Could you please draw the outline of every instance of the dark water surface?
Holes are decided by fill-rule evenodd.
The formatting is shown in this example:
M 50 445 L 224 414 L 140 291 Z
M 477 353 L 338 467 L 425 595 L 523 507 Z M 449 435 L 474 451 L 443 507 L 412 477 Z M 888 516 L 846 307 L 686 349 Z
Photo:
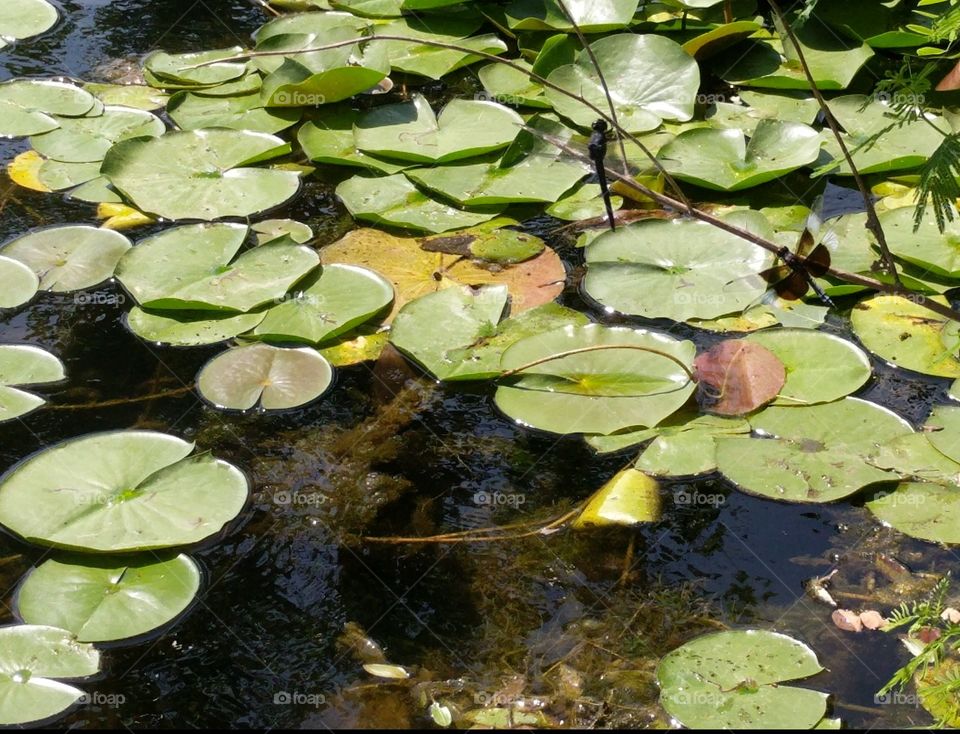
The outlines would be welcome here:
M 394 662 L 431 671 L 424 678 L 461 680 L 470 691 L 494 691 L 513 674 L 534 679 L 558 658 L 565 632 L 589 621 L 630 635 L 639 660 L 665 652 L 660 634 L 693 612 L 679 592 L 689 582 L 722 623 L 768 625 L 809 642 L 828 671 L 805 684 L 835 694 L 834 714 L 853 726 L 926 724 L 930 717 L 910 706 L 875 706 L 874 693 L 907 658 L 893 635 L 841 633 L 829 622 L 829 609 L 804 597 L 802 580 L 828 571 L 836 559 L 852 581 L 867 572 L 877 550 L 892 552 L 919 570 L 946 571 L 955 563 L 951 554 L 880 529 L 860 503 L 801 507 L 748 497 L 716 478 L 664 484 L 666 519 L 637 533 L 633 571 L 618 589 L 629 534 L 610 532 L 572 537 L 568 534 L 491 545 L 381 545 L 359 542 L 352 533 L 421 535 L 547 517 L 586 497 L 629 461 L 631 455 L 597 458 L 580 441 L 527 433 L 495 412 L 489 390 L 424 390 L 416 416 L 393 416 L 384 407 L 381 381 L 364 366 L 339 371 L 337 385 L 321 403 L 279 417 L 225 415 L 207 408 L 193 394 L 93 409 L 55 408 L 165 391 L 192 383 L 198 369 L 222 347 L 181 350 L 145 344 L 124 330 L 120 286 L 106 285 L 85 305 L 71 295 L 43 294 L 17 313 L 0 312 L 0 341 L 38 344 L 66 363 L 69 383 L 42 391 L 54 407 L 0 426 L 0 471 L 49 444 L 87 433 L 136 427 L 168 431 L 241 466 L 251 478 L 252 497 L 245 511 L 221 536 L 191 551 L 206 573 L 200 598 L 187 615 L 162 634 L 134 645 L 105 649 L 102 677 L 81 686 L 101 696 L 56 723 L 75 727 L 354 726 L 429 724 L 425 707 L 404 686 L 379 686 L 373 699 L 362 692 L 373 680 L 336 640 L 346 622 L 359 623 Z M 65 18 L 51 33 L 0 54 L 0 77 L 58 75 L 97 80 L 105 63 L 141 56 L 155 47 L 178 52 L 245 43 L 265 17 L 247 0 L 91 0 L 59 3 Z M 43 224 L 94 223 L 93 207 L 13 187 L 4 175 L 0 180 L 0 242 Z M 860 393 L 917 423 L 945 396 L 946 382 L 895 371 L 876 362 L 876 378 Z M 324 185 L 317 185 L 283 213 L 310 223 L 326 242 L 341 234 L 347 221 Z M 12 603 L 17 581 L 47 553 L 0 535 L 3 624 L 14 622 Z M 644 603 L 645 615 L 662 617 L 648 639 L 627 624 Z M 477 499 L 499 492 L 524 501 L 494 511 Z M 25 147 L 25 142 L 0 142 L 4 163 Z M 710 497 L 710 503 L 676 501 L 683 496 Z M 362 423 L 371 429 L 367 437 L 350 431 Z M 576 252 L 562 250 L 571 265 L 578 265 Z M 827 328 L 847 334 L 840 319 Z M 597 723 L 623 722 L 611 715 Z

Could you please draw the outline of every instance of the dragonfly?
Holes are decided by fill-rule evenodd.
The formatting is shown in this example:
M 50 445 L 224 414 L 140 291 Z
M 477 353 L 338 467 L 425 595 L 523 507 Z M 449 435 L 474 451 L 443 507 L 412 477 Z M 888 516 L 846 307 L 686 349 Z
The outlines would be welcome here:
M 589 155 L 594 165 L 595 171 L 601 190 L 607 214 L 609 225 L 612 231 L 616 230 L 611 198 L 606 175 L 605 162 L 607 151 L 607 139 L 608 125 L 606 121 L 601 118 L 596 120 L 591 127 L 593 131 L 588 144 Z
M 816 237 L 820 224 L 820 219 L 815 205 L 793 251 L 786 247 L 781 247 L 776 254 L 781 263 L 761 272 L 761 276 L 776 292 L 782 299 L 794 301 L 803 298 L 811 289 L 824 304 L 830 307 L 835 307 L 834 302 L 829 298 L 815 279 L 824 275 L 829 271 L 831 259 L 828 247 L 822 242 L 817 244 Z

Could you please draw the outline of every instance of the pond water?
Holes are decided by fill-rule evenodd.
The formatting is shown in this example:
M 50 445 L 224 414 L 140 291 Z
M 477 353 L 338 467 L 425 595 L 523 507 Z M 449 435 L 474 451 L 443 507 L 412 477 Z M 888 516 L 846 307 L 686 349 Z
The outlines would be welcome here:
M 206 576 L 196 605 L 164 633 L 133 645 L 106 648 L 100 678 L 82 685 L 93 698 L 57 722 L 68 727 L 357 726 L 420 726 L 430 724 L 414 683 L 444 681 L 436 690 L 462 691 L 473 701 L 493 694 L 518 675 L 525 679 L 525 693 L 548 692 L 556 664 L 567 660 L 581 673 L 581 700 L 562 715 L 586 722 L 640 726 L 657 720 L 651 672 L 657 657 L 716 623 L 771 627 L 808 642 L 828 671 L 805 684 L 834 694 L 834 714 L 852 727 L 928 724 L 930 716 L 911 705 L 877 705 L 873 695 L 907 657 L 894 635 L 843 633 L 830 623 L 830 609 L 805 596 L 803 581 L 840 565 L 840 580 L 855 589 L 880 552 L 891 553 L 917 571 L 946 572 L 956 559 L 945 550 L 883 530 L 859 502 L 822 506 L 780 504 L 739 493 L 718 477 L 663 484 L 666 510 L 663 521 L 638 530 L 552 535 L 498 543 L 412 545 L 363 541 L 362 536 L 427 535 L 559 515 L 612 477 L 632 456 L 596 457 L 580 440 L 531 433 L 497 413 L 488 389 L 440 389 L 424 379 L 395 398 L 396 381 L 363 365 L 339 371 L 337 388 L 318 404 L 279 416 L 233 415 L 213 411 L 192 394 L 89 408 L 81 406 L 187 386 L 218 347 L 183 350 L 147 345 L 124 329 L 125 294 L 117 284 L 84 296 L 42 293 L 28 307 L 0 316 L 0 342 L 38 344 L 62 358 L 70 381 L 46 392 L 52 406 L 0 427 L 0 470 L 50 444 L 90 432 L 137 427 L 168 431 L 244 468 L 254 489 L 245 512 L 219 537 L 192 552 Z M 58 3 L 66 18 L 50 33 L 0 54 L 0 78 L 59 74 L 99 82 L 156 47 L 179 52 L 240 43 L 265 20 L 261 11 L 245 0 L 88 0 Z M 18 188 L 0 177 L 0 241 L 54 223 L 94 223 L 94 207 Z M 946 381 L 898 372 L 874 360 L 875 379 L 859 393 L 919 425 L 933 403 L 944 401 Z M 352 225 L 323 176 L 280 214 L 308 222 L 327 244 Z M 363 672 L 357 655 L 337 638 L 351 621 L 383 647 L 389 660 L 419 670 L 413 684 L 377 684 Z M 15 584 L 48 553 L 0 535 L 4 623 L 11 623 Z M 638 682 L 621 690 L 606 673 L 636 673 Z M 578 250 L 552 241 L 572 269 L 580 263 Z M 10 161 L 26 142 L 0 142 L 2 160 Z M 838 317 L 825 328 L 847 336 L 846 322 Z M 584 307 L 573 284 L 562 302 Z M 703 342 L 703 333 L 680 330 L 679 334 Z M 585 658 L 583 640 L 601 652 Z M 591 317 L 609 323 L 601 309 Z

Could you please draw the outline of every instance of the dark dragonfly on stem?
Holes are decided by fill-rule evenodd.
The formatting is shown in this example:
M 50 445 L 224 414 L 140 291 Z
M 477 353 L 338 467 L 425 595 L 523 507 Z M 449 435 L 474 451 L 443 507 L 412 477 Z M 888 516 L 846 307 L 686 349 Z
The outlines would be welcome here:
M 831 259 L 828 247 L 822 242 L 818 244 L 816 238 L 820 225 L 819 215 L 814 211 L 809 216 L 793 252 L 788 247 L 782 247 L 777 253 L 777 258 L 784 264 L 775 266 L 761 272 L 761 276 L 770 284 L 781 298 L 788 300 L 799 300 L 812 290 L 826 306 L 835 307 L 834 303 L 814 279 L 823 276 L 829 271 Z
M 593 131 L 588 144 L 589 156 L 593 162 L 596 174 L 603 198 L 610 228 L 615 231 L 615 221 L 605 168 L 605 162 L 607 151 L 607 141 L 608 123 L 602 119 L 597 119 L 592 126 Z

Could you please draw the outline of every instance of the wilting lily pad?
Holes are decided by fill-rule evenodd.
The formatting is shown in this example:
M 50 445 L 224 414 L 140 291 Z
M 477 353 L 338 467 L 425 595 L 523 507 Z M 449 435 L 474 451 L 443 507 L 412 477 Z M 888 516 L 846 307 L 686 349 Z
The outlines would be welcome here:
M 263 344 L 253 344 L 228 350 L 211 360 L 199 373 L 197 381 L 200 394 L 216 407 L 235 410 L 245 410 L 258 406 L 265 410 L 279 410 L 297 407 L 319 398 L 332 384 L 333 371 L 328 362 L 316 350 L 309 348 L 278 348 Z
M 16 387 L 62 381 L 65 377 L 64 367 L 58 358 L 41 348 L 28 345 L 0 345 L 0 422 L 20 417 L 44 404 L 44 399 Z
M 668 713 L 684 726 L 693 729 L 811 729 L 825 716 L 828 694 L 781 684 L 808 677 L 823 670 L 814 652 L 806 645 L 783 634 L 761 630 L 733 630 L 704 635 L 689 642 L 665 656 L 658 666 L 657 677 L 661 690 L 660 702 Z
M 90 117 L 57 117 L 58 129 L 31 137 L 30 143 L 37 152 L 50 159 L 70 163 L 101 162 L 108 151 L 118 141 L 136 137 L 156 137 L 162 135 L 166 128 L 161 120 L 149 112 L 116 106 L 106 106 L 101 115 Z
M 843 498 L 870 484 L 898 479 L 897 475 L 866 464 L 866 459 L 882 444 L 913 431 L 900 416 L 874 404 L 854 398 L 846 398 L 831 403 L 802 407 L 770 407 L 750 418 L 752 429 L 774 437 L 748 440 L 723 438 L 717 440 L 718 469 L 740 488 L 750 493 L 789 502 L 829 502 Z
M 359 265 L 374 270 L 389 280 L 395 288 L 394 315 L 406 303 L 424 294 L 459 285 L 505 284 L 509 287 L 511 302 L 511 310 L 513 314 L 553 301 L 563 291 L 565 269 L 557 253 L 548 247 L 535 257 L 513 265 L 490 267 L 459 256 L 422 250 L 418 239 L 397 237 L 374 229 L 357 229 L 321 251 L 323 263 L 342 263 Z
M 20 587 L 17 597 L 17 609 L 24 621 L 30 624 L 42 624 L 69 630 L 82 642 L 99 642 L 119 640 L 142 635 L 169 622 L 186 609 L 199 589 L 200 573 L 196 564 L 186 554 L 167 559 L 159 559 L 154 556 L 134 558 L 124 562 L 108 559 L 78 557 L 47 560 L 31 572 Z
M 762 345 L 775 354 L 786 366 L 786 382 L 773 405 L 799 405 L 830 402 L 850 394 L 860 388 L 871 377 L 871 364 L 866 354 L 852 343 L 837 336 L 807 329 L 777 329 L 757 332 L 745 338 L 749 341 Z
M 71 84 L 53 81 L 20 79 L 0 84 L 0 136 L 24 136 L 38 134 L 54 130 L 60 125 L 54 115 L 67 116 L 80 116 L 89 112 L 97 102 L 89 92 Z
M 324 267 L 320 275 L 309 284 L 287 295 L 281 303 L 271 308 L 252 334 L 266 341 L 288 341 L 303 342 L 314 345 L 334 339 L 366 321 L 391 304 L 394 294 L 392 285 L 377 273 L 357 266 L 331 264 Z
M 425 295 L 405 305 L 396 316 L 391 331 L 391 341 L 399 349 L 413 358 L 440 380 L 471 378 L 470 374 L 462 376 L 464 365 L 462 357 L 467 348 L 481 340 L 493 336 L 507 302 L 508 291 L 506 286 L 489 285 L 476 289 L 467 286 L 448 288 Z
M 18 40 L 32 37 L 44 33 L 55 25 L 58 19 L 58 13 L 55 7 L 45 0 L 7 0 L 0 8 L 0 48 L 6 45 L 7 40 Z
M 636 469 L 629 467 L 620 471 L 589 499 L 581 512 L 571 523 L 571 528 L 578 529 L 616 525 L 631 526 L 647 522 L 658 522 L 662 514 L 662 504 L 659 484 L 655 479 Z
M 950 322 L 911 300 L 897 296 L 879 295 L 856 304 L 851 313 L 851 324 L 856 335 L 868 350 L 885 360 L 895 365 L 926 374 L 955 378 L 960 376 L 960 362 L 951 350 L 946 347 L 943 339 L 945 328 Z M 934 302 L 947 303 L 942 297 L 934 297 Z
M 588 295 L 618 312 L 650 318 L 666 317 L 677 320 L 714 318 L 744 309 L 761 296 L 767 287 L 762 279 L 750 276 L 761 271 L 770 260 L 765 251 L 742 239 L 706 224 L 690 220 L 645 220 L 602 234 L 585 250 L 588 269 L 583 286 Z
M 218 309 L 244 312 L 284 296 L 289 288 L 313 269 L 319 263 L 319 257 L 311 248 L 281 240 L 251 248 L 236 256 L 248 232 L 247 226 L 232 224 L 201 224 L 176 227 L 144 240 L 128 253 L 117 269 L 117 277 L 142 307 L 160 309 Z
M 677 43 L 663 36 L 626 33 L 605 37 L 592 43 L 591 47 L 603 72 L 616 108 L 620 124 L 632 133 L 656 129 L 663 119 L 685 121 L 693 116 L 695 98 L 700 82 L 699 66 Z M 607 98 L 589 54 L 582 50 L 574 64 L 559 67 L 549 75 L 548 81 L 581 96 L 601 110 L 608 109 Z M 589 127 L 597 117 L 596 112 L 570 97 L 548 88 L 545 93 L 556 111 L 579 125 Z
M 39 279 L 31 268 L 17 260 L 6 257 L 0 255 L 0 308 L 16 308 L 30 301 L 36 293 L 39 287 Z
M 472 226 L 492 219 L 502 211 L 502 207 L 471 211 L 459 209 L 431 198 L 421 192 L 401 174 L 376 178 L 356 176 L 343 182 L 337 187 L 336 192 L 352 216 L 384 225 L 429 232 L 440 232 Z
M 505 351 L 501 361 L 501 369 L 519 371 L 503 382 L 496 392 L 495 401 L 501 410 L 520 424 L 556 433 L 612 433 L 629 428 L 654 426 L 681 407 L 695 390 L 691 375 L 694 346 L 690 341 L 679 341 L 658 332 L 592 325 L 570 326 L 523 339 Z
M 264 318 L 265 313 L 227 314 L 207 311 L 201 312 L 180 311 L 154 312 L 146 311 L 135 305 L 126 316 L 126 324 L 135 335 L 149 342 L 177 346 L 195 346 L 219 343 L 244 333 L 256 327 Z
M 818 134 L 810 127 L 801 123 L 770 120 L 761 120 L 747 143 L 741 130 L 735 129 L 722 130 L 698 129 L 685 131 L 661 149 L 658 156 L 671 174 L 678 178 L 707 188 L 725 191 L 734 191 L 757 186 L 817 160 L 820 152 L 820 140 Z
M 80 643 L 67 630 L 37 625 L 12 625 L 0 628 L 0 721 L 0 725 L 8 726 L 43 721 L 65 710 L 83 697 L 83 691 L 54 679 L 76 679 L 90 677 L 99 671 L 99 653 L 93 645 Z
M 883 495 L 865 504 L 880 521 L 912 537 L 939 543 L 960 543 L 960 489 L 955 485 L 946 485 L 929 482 L 906 482 L 898 485 L 895 491 Z
M 442 163 L 471 157 L 506 148 L 519 132 L 524 123 L 523 118 L 510 109 L 491 102 L 466 100 L 453 100 L 436 116 L 428 101 L 422 95 L 416 95 L 412 101 L 374 108 L 360 118 L 355 127 L 356 146 L 364 153 L 418 163 Z
M 275 207 L 292 197 L 299 190 L 299 175 L 292 171 L 249 167 L 254 164 L 289 152 L 289 144 L 275 136 L 250 131 L 213 128 L 191 131 L 170 132 L 158 138 L 134 139 L 120 142 L 107 153 L 101 171 L 139 210 L 165 218 L 210 220 L 231 216 L 245 217 Z
M 3 256 L 16 260 L 31 268 L 40 280 L 40 289 L 56 292 L 68 292 L 95 286 L 112 276 L 121 258 L 131 247 L 129 240 L 117 232 L 88 226 L 74 225 L 39 230 L 17 238 L 4 245 L 0 251 Z
M 0 523 L 30 542 L 81 551 L 98 552 L 127 552 L 193 544 L 218 532 L 241 511 L 248 493 L 247 479 L 237 468 L 206 453 L 190 456 L 195 445 L 170 435 L 148 431 L 125 430 L 87 435 L 46 448 L 17 465 L 0 478 Z

